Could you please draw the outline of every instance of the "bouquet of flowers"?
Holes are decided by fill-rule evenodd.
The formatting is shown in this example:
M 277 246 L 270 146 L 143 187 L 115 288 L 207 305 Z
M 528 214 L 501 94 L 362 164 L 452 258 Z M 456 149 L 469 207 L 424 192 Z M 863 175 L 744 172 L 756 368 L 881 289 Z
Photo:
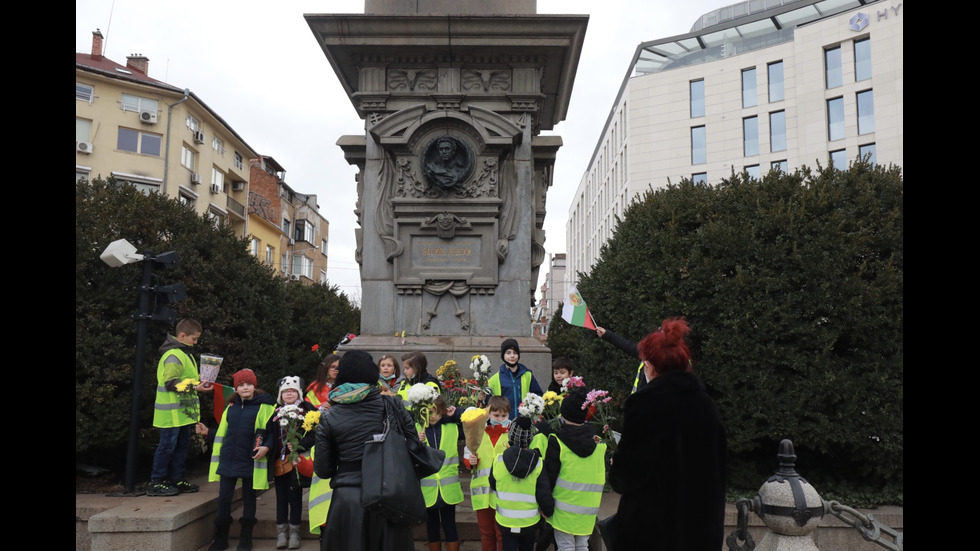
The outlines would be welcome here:
M 599 429 L 599 434 L 595 438 L 597 442 L 605 442 L 610 450 L 615 450 L 619 439 L 619 433 L 610 429 L 610 421 L 615 418 L 610 415 L 609 404 L 611 398 L 608 391 L 595 389 L 589 391 L 583 404 L 582 409 L 589 411 L 586 420 L 597 425 Z
M 190 378 L 186 378 L 177 383 L 175 388 L 177 393 L 178 402 L 184 414 L 192 419 L 200 420 L 200 403 L 195 390 L 196 386 L 202 384 L 198 381 Z
M 467 380 L 460 372 L 455 361 L 450 359 L 437 369 L 437 376 L 443 389 L 443 393 L 449 405 L 465 408 L 476 405 L 477 400 L 472 395 L 471 387 L 475 384 L 475 380 Z
M 283 447 L 280 459 L 286 460 L 288 455 L 288 463 L 294 463 L 299 460 L 299 438 L 306 434 L 304 427 L 307 414 L 299 404 L 287 404 L 277 408 L 274 414 L 273 420 L 278 422 L 283 432 Z M 287 444 L 291 445 L 292 451 L 287 446 Z
M 584 382 L 582 377 L 578 376 L 573 376 L 567 378 L 563 380 L 561 384 L 562 388 L 562 393 L 567 393 L 571 391 L 575 388 L 585 388 L 586 386 Z
M 549 423 L 553 431 L 557 430 L 559 426 L 560 411 L 563 395 L 560 395 L 553 391 L 547 391 L 542 397 L 544 404 L 542 415 L 545 421 Z
M 482 393 L 484 397 L 491 394 L 488 383 L 493 374 L 493 367 L 486 355 L 474 355 L 471 360 L 469 367 L 474 373 L 474 382 L 472 386 L 476 394 Z
M 321 415 L 321 411 L 317 408 L 316 410 L 310 411 L 305 414 L 304 419 L 302 426 L 303 432 L 304 430 L 304 435 L 315 429 L 319 423 Z
M 429 426 L 429 415 L 434 402 L 439 395 L 439 391 L 432 387 L 424 383 L 416 383 L 410 387 L 407 393 L 407 399 L 410 403 L 413 417 L 416 423 L 424 428 Z
M 543 398 L 534 393 L 529 392 L 518 406 L 518 412 L 520 416 L 528 417 L 533 421 L 537 419 L 537 417 L 543 413 L 545 405 Z
M 484 435 L 489 415 L 489 409 L 485 408 L 472 407 L 464 411 L 460 418 L 464 434 L 465 445 L 472 453 L 476 453 L 480 446 Z
M 200 359 L 200 372 L 202 382 L 209 383 L 214 383 L 218 375 L 223 360 L 222 356 L 214 354 L 201 354 Z

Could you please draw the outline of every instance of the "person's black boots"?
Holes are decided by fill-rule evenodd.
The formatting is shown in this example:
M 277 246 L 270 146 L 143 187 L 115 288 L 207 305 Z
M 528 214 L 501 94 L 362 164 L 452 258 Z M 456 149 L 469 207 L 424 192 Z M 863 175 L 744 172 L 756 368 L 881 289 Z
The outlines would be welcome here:
M 253 529 L 257 522 L 257 518 L 241 518 L 240 521 L 241 526 L 238 546 L 237 547 L 237 551 L 251 551 L 253 543 L 252 538 Z
M 222 551 L 228 549 L 229 541 L 229 531 L 232 519 L 229 517 L 224 519 L 216 518 L 214 522 L 215 524 L 215 538 L 208 550 L 209 551 Z

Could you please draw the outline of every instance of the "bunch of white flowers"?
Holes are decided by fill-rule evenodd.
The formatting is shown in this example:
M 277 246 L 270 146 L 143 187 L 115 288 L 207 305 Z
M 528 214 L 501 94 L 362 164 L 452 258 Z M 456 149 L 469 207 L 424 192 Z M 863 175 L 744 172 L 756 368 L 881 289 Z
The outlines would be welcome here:
M 301 422 L 305 420 L 305 412 L 298 404 L 290 404 L 279 407 L 276 412 L 276 416 L 281 426 L 286 427 L 292 422 L 299 421 Z
M 534 393 L 528 393 L 518 407 L 518 413 L 522 416 L 528 417 L 533 420 L 544 411 L 544 401 L 542 397 Z
M 477 379 L 487 379 L 489 378 L 492 366 L 486 355 L 474 355 L 469 367 L 474 373 Z
M 407 395 L 407 400 L 414 405 L 417 405 L 427 403 L 432 403 L 439 395 L 439 391 L 428 384 L 422 383 L 416 383 L 409 388 Z

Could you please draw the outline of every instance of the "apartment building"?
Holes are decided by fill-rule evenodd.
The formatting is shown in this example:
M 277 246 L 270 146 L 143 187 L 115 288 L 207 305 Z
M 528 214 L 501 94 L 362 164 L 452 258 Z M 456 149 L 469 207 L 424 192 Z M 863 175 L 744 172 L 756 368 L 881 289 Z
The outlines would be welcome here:
M 256 157 L 255 152 L 227 123 L 192 92 L 149 77 L 149 59 L 141 54 L 129 55 L 124 66 L 102 56 L 103 36 L 97 29 L 93 34 L 91 53 L 76 53 L 76 180 L 114 177 L 137 187 L 147 193 L 156 192 L 178 199 L 200 214 L 207 214 L 218 224 L 230 224 L 238 235 L 248 235 L 248 223 L 245 205 L 248 197 L 249 159 Z
M 283 277 L 306 284 L 327 283 L 327 273 L 329 222 L 320 215 L 316 195 L 300 194 L 285 183 L 285 170 L 273 157 L 263 156 L 251 161 L 248 207 L 251 231 L 250 245 L 252 254 L 269 265 Z
M 230 225 L 238 236 L 249 238 L 251 253 L 271 266 L 282 277 L 308 284 L 326 282 L 329 223 L 319 214 L 316 196 L 298 193 L 285 183 L 285 170 L 272 158 L 259 156 L 229 124 L 192 92 L 149 77 L 149 58 L 140 54 L 128 55 L 125 66 L 103 57 L 103 35 L 97 30 L 93 33 L 91 53 L 76 53 L 76 180 L 114 177 L 147 193 L 162 193 L 211 218 L 217 224 Z
M 546 342 L 549 326 L 555 316 L 560 316 L 560 305 L 567 300 L 567 288 L 565 283 L 566 253 L 557 253 L 549 256 L 548 270 L 544 275 L 545 282 L 540 287 L 541 298 L 532 310 L 532 335 L 542 342 Z
M 772 169 L 787 171 L 818 164 L 845 167 L 855 158 L 869 156 L 874 163 L 904 165 L 903 3 L 895 0 L 749 0 L 703 14 L 689 33 L 639 44 L 569 210 L 566 232 L 568 285 L 576 284 L 575 274 L 589 271 L 615 228 L 615 220 L 638 194 L 686 179 L 711 184 L 742 170 L 757 178 Z

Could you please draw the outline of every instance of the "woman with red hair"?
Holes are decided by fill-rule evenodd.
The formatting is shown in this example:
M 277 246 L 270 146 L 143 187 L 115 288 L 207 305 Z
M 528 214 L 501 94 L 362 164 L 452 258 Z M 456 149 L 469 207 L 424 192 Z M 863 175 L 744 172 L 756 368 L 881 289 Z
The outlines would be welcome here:
M 659 551 L 716 551 L 722 548 L 724 536 L 727 446 L 726 434 L 718 409 L 694 374 L 689 345 L 685 339 L 691 330 L 685 318 L 669 318 L 640 342 L 638 348 L 648 382 L 625 401 L 623 431 L 618 447 L 613 456 L 608 480 L 613 489 L 622 495 L 617 513 L 608 526 L 614 549 L 655 549 Z

